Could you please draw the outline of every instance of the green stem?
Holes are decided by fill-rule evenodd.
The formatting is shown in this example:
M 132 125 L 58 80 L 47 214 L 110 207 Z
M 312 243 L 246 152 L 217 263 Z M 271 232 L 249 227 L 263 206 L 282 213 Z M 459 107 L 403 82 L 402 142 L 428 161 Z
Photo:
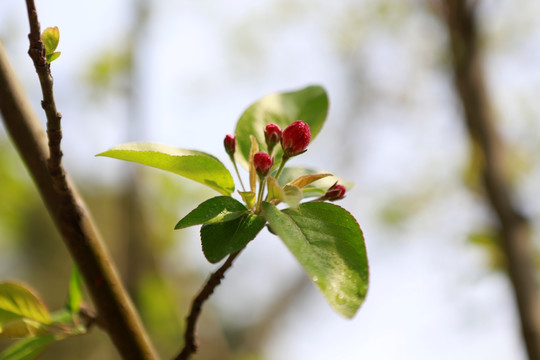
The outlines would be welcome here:
M 286 162 L 288 161 L 289 157 L 286 157 L 283 153 L 281 163 L 279 168 L 275 176 L 276 180 L 279 180 L 279 178 L 284 168 Z
M 243 192 L 246 192 L 245 187 L 244 185 L 238 169 L 237 166 L 236 162 L 233 156 L 231 154 L 230 158 L 232 162 L 236 173 L 241 185 Z
M 257 198 L 257 204 L 255 208 L 255 213 L 258 214 L 260 210 L 260 206 L 261 206 L 264 189 L 266 182 L 267 177 L 266 176 L 260 179 L 259 190 Z

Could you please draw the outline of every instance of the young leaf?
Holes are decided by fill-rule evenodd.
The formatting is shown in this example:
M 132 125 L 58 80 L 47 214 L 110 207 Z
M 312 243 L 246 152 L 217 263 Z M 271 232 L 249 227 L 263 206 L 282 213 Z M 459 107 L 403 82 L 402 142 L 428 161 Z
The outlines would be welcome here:
M 302 188 L 304 198 L 313 197 L 317 197 L 325 194 L 330 187 L 337 182 L 344 185 L 347 189 L 351 189 L 354 185 L 354 184 L 334 175 L 328 174 L 323 170 L 317 170 L 300 167 L 286 167 L 279 178 L 279 183 L 283 186 L 287 184 L 291 184 L 296 185 Z M 315 178 L 320 177 L 319 180 Z
M 310 126 L 312 140 L 316 137 L 322 127 L 327 115 L 329 103 L 327 93 L 321 86 L 310 86 L 303 89 L 296 91 L 284 93 L 276 93 L 268 95 L 259 100 L 253 104 L 243 113 L 238 122 L 235 132 L 239 149 L 239 159 L 241 164 L 247 168 L 251 143 L 249 135 L 253 135 L 260 144 L 265 144 L 264 130 L 266 125 L 270 123 L 274 123 L 278 125 L 283 129 L 296 120 L 302 120 Z M 279 146 L 275 155 L 276 160 L 281 157 L 282 151 Z
M 238 191 L 238 192 L 244 201 L 248 209 L 253 209 L 255 205 L 256 199 L 256 195 L 253 191 L 245 192 Z
M 310 202 L 301 204 L 297 210 L 288 209 L 281 211 L 267 201 L 262 203 L 263 215 L 269 223 L 271 230 L 281 238 L 323 294 L 331 306 L 339 313 L 348 318 L 353 317 L 365 298 L 368 286 L 369 274 L 365 246 L 361 229 L 352 215 L 342 208 L 332 204 L 320 202 Z
M 241 249 L 246 246 L 249 241 L 253 240 L 264 226 L 266 222 L 265 218 L 249 212 L 238 219 L 226 222 L 213 224 L 206 224 L 201 227 L 201 236 L 203 252 L 208 261 L 215 263 L 219 261 L 229 254 Z
M 273 176 L 269 176 L 267 179 L 267 186 L 268 190 L 267 201 L 271 202 L 275 205 L 279 204 L 280 202 L 284 200 L 284 193 L 282 187 L 278 184 L 277 180 Z
M 21 284 L 9 282 L 0 283 L 0 332 L 1 334 L 3 325 L 14 320 L 25 318 L 30 320 L 34 320 L 42 324 L 50 324 L 50 316 L 48 311 L 42 301 L 29 289 Z
M 325 174 L 314 174 L 304 175 L 297 178 L 288 183 L 288 185 L 294 185 L 300 188 L 303 188 L 308 185 L 316 181 L 329 176 L 333 176 L 332 175 L 327 173 Z
M 46 50 L 46 54 L 50 54 L 54 52 L 56 49 L 58 45 L 60 36 L 58 27 L 48 27 L 43 31 L 42 35 L 42 39 Z
M 204 152 L 181 149 L 169 146 L 147 143 L 127 143 L 113 148 L 95 156 L 104 156 L 134 162 L 171 172 L 206 185 L 224 195 L 229 196 L 234 192 L 234 182 L 230 173 L 222 163 L 215 157 Z
M 6 349 L 0 354 L 0 360 L 32 360 L 38 357 L 48 345 L 49 345 L 55 340 L 54 336 L 42 336 L 38 337 L 25 338 L 20 340 L 16 342 Z
M 49 64 L 53 61 L 57 59 L 61 54 L 61 52 L 53 52 L 55 53 L 47 54 L 46 55 L 46 59 Z
M 16 338 L 31 337 L 48 333 L 48 325 L 47 325 L 35 320 L 27 318 L 18 318 L 13 320 L 2 323 L 2 327 L 0 330 L 0 338 Z
M 73 314 L 78 314 L 83 298 L 82 288 L 83 284 L 83 280 L 81 275 L 76 265 L 75 267 L 74 265 L 71 275 L 69 283 L 68 300 L 67 298 L 66 308 Z
M 267 180 L 268 193 L 267 200 L 273 204 L 276 205 L 283 201 L 288 204 L 291 208 L 296 209 L 303 198 L 303 194 L 301 189 L 297 186 L 288 184 L 282 188 L 274 177 L 270 176 Z
M 190 226 L 224 222 L 234 220 L 246 214 L 247 210 L 243 204 L 231 197 L 227 196 L 219 196 L 207 200 L 201 204 L 178 222 L 174 229 L 182 229 Z
M 294 185 L 285 185 L 283 189 L 284 198 L 283 200 L 289 207 L 293 209 L 297 209 L 299 205 L 301 200 L 303 199 L 303 195 L 301 189 L 298 187 Z

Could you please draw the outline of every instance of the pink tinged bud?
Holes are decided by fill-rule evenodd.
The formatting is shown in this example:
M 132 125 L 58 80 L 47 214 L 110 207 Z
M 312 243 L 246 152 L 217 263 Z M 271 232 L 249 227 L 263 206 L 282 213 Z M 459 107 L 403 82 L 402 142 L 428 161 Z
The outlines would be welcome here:
M 300 120 L 297 120 L 291 124 L 284 130 L 282 134 L 281 143 L 285 156 L 290 157 L 298 155 L 306 151 L 306 149 L 310 142 L 311 138 L 311 134 L 310 129 L 308 124 Z
M 261 152 L 259 152 L 254 155 L 253 160 L 256 172 L 261 177 L 268 175 L 273 165 L 273 159 L 267 153 Z
M 224 141 L 224 146 L 227 153 L 228 154 L 232 157 L 235 152 L 236 148 L 236 136 L 228 134 L 225 138 Z
M 342 199 L 345 197 L 346 189 L 343 185 L 340 185 L 336 183 L 328 189 L 326 193 L 322 198 L 325 200 L 334 201 Z
M 267 144 L 268 152 L 271 153 L 275 145 L 281 141 L 282 133 L 281 129 L 277 124 L 271 123 L 272 124 L 268 124 L 265 128 L 265 132 L 264 132 L 266 144 Z

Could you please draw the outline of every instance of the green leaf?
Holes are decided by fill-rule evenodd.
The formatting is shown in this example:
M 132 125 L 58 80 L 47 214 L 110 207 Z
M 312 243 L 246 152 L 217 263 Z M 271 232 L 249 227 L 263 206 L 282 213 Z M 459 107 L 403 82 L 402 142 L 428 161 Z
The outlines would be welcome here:
M 42 35 L 42 39 L 46 50 L 46 54 L 50 54 L 54 52 L 56 49 L 58 45 L 60 36 L 58 27 L 48 27 L 43 31 Z
M 0 360 L 32 360 L 38 357 L 48 345 L 49 345 L 55 340 L 54 336 L 42 336 L 40 337 L 35 337 L 22 339 L 16 342 L 6 349 L 0 354 Z
M 204 152 L 181 149 L 169 146 L 149 143 L 127 143 L 115 147 L 105 152 L 99 154 L 96 156 L 104 156 L 138 163 L 171 172 L 206 185 L 224 195 L 230 196 L 234 191 L 234 182 L 230 173 L 224 165 L 215 157 Z
M 49 64 L 53 61 L 57 59 L 61 54 L 61 52 L 53 52 L 55 53 L 48 54 L 46 55 L 46 59 Z
M 271 176 L 270 175 L 267 179 L 267 187 L 268 191 L 267 200 L 270 201 L 276 205 L 280 202 L 284 200 L 284 193 L 282 187 L 280 186 L 275 178 Z
M 265 144 L 264 131 L 266 125 L 270 123 L 274 123 L 278 125 L 283 129 L 296 120 L 302 120 L 310 126 L 312 140 L 315 138 L 321 129 L 326 119 L 329 103 L 328 97 L 324 88 L 317 86 L 310 86 L 303 89 L 291 92 L 270 94 L 264 97 L 253 104 L 242 114 L 237 124 L 235 132 L 239 149 L 239 159 L 241 164 L 247 168 L 251 143 L 249 135 L 253 135 L 261 146 Z M 274 158 L 278 159 L 281 157 L 282 150 L 279 146 Z
M 365 246 L 362 231 L 353 216 L 342 208 L 336 205 L 322 202 L 310 202 L 301 204 L 297 210 L 288 209 L 281 211 L 269 203 L 263 202 L 262 206 L 263 214 L 269 223 L 272 231 L 281 238 L 323 294 L 331 306 L 339 313 L 348 318 L 353 317 L 365 298 L 368 286 L 369 274 Z
M 245 192 L 238 191 L 238 192 L 244 201 L 248 209 L 253 209 L 255 205 L 256 199 L 256 195 L 253 191 Z
M 76 265 L 75 267 L 74 265 L 71 275 L 69 283 L 68 300 L 67 298 L 66 308 L 73 314 L 79 313 L 80 306 L 83 300 L 83 295 L 82 291 L 83 281 L 82 277 Z
M 31 337 L 39 335 L 43 335 L 48 333 L 48 325 L 47 325 L 35 320 L 27 318 L 18 318 L 13 320 L 6 322 L 2 324 L 2 328 L 0 332 L 0 338 L 16 338 Z
M 237 251 L 246 246 L 248 242 L 254 239 L 266 223 L 265 218 L 249 212 L 240 218 L 226 222 L 214 224 L 206 224 L 201 227 L 201 236 L 203 252 L 208 261 L 215 263 L 219 261 L 229 254 Z
M 246 214 L 247 210 L 243 204 L 231 197 L 227 196 L 219 196 L 207 200 L 201 204 L 178 222 L 174 229 L 182 229 L 190 226 L 224 222 L 234 220 Z
M 42 324 L 50 324 L 50 316 L 48 311 L 40 299 L 28 288 L 21 284 L 9 282 L 0 283 L 0 335 L 3 331 L 3 327 L 10 322 L 24 318 L 29 320 L 33 320 Z

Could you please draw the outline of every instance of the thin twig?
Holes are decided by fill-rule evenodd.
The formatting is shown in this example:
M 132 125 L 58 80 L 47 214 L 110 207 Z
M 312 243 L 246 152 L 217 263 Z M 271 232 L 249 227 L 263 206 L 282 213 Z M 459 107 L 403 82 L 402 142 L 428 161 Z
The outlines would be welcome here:
M 41 104 L 46 114 L 47 120 L 47 131 L 49 142 L 49 152 L 50 156 L 48 161 L 49 171 L 54 181 L 56 187 L 61 191 L 70 191 L 65 185 L 65 173 L 61 165 L 62 152 L 60 147 L 62 138 L 61 125 L 61 121 L 62 115 L 57 111 L 53 89 L 53 79 L 51 74 L 50 65 L 45 58 L 46 50 L 41 35 L 40 25 L 36 8 L 33 0 L 26 0 L 30 29 L 29 37 L 30 45 L 28 53 L 32 60 L 40 81 L 43 97 Z
M 444 8 L 453 58 L 453 66 L 455 86 L 464 109 L 464 118 L 471 138 L 482 153 L 483 161 L 480 169 L 487 200 L 499 223 L 503 249 L 506 257 L 507 268 L 513 288 L 517 306 L 519 312 L 523 337 L 530 360 L 540 360 L 540 302 L 536 278 L 535 253 L 528 227 L 528 221 L 513 201 L 505 175 L 502 143 L 496 130 L 494 118 L 490 105 L 484 79 L 480 51 L 478 47 L 477 21 L 475 11 L 476 2 L 467 2 L 467 0 L 446 0 Z
M 10 65 L 0 42 L 0 109 L 6 129 L 18 150 L 71 254 L 81 271 L 99 313 L 114 344 L 124 359 L 134 359 L 148 360 L 157 358 L 130 300 L 124 289 L 85 204 L 67 175 L 63 171 L 61 166 L 60 133 L 54 131 L 60 127 L 60 116 L 54 103 L 49 66 L 44 59 L 40 36 L 39 24 L 34 2 L 27 0 L 27 6 L 31 30 L 29 37 L 32 45 L 29 52 L 35 62 L 44 97 L 43 106 L 47 114 L 51 138 L 50 151 L 42 128 Z
M 188 360 L 197 350 L 196 336 L 195 334 L 197 321 L 201 312 L 202 306 L 207 299 L 211 296 L 215 289 L 221 282 L 224 277 L 225 272 L 230 268 L 235 258 L 238 256 L 242 249 L 230 255 L 224 264 L 215 272 L 211 275 L 202 289 L 193 301 L 191 307 L 186 323 L 187 323 L 186 330 L 184 336 L 184 347 L 180 353 L 174 360 Z

